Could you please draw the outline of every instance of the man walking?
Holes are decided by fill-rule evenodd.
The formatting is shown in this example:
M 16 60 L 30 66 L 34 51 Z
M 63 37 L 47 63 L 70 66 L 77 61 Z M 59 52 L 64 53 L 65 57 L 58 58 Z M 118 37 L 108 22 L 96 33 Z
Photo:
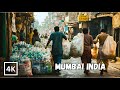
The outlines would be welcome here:
M 59 70 L 55 70 L 55 64 L 60 64 L 61 62 L 63 52 L 62 43 L 63 37 L 66 41 L 67 39 L 67 37 L 61 32 L 59 32 L 59 27 L 57 26 L 54 27 L 55 32 L 53 32 L 50 36 L 50 38 L 49 38 L 45 48 L 47 48 L 48 44 L 49 46 L 50 41 L 54 42 L 52 44 L 52 51 L 51 52 L 53 57 L 54 63 L 53 70 L 56 72 L 54 73 L 59 73 Z

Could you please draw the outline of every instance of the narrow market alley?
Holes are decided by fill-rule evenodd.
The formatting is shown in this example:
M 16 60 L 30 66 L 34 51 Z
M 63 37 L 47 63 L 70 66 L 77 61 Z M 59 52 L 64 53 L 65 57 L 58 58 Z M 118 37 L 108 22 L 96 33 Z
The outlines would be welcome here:
M 1 36 L 0 43 L 0 77 L 27 78 L 120 78 L 120 12 L 10 12 L 6 13 L 2 12 L 4 13 L 0 13 L 0 30 L 1 28 L 0 35 Z M 88 63 L 97 64 L 97 59 L 103 61 L 107 68 L 108 61 L 109 63 L 107 72 L 104 72 L 103 75 L 100 75 L 100 70 L 91 70 L 87 76 L 88 70 L 80 69 L 69 70 L 65 69 L 60 71 L 55 70 L 54 64 L 58 63 L 67 64 L 84 64 L 84 65 Z

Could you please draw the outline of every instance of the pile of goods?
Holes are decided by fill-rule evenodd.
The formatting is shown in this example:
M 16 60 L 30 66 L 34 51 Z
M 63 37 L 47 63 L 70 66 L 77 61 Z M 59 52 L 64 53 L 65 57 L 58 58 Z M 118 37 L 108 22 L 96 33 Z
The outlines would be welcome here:
M 41 37 L 41 42 L 44 47 L 45 47 L 48 41 L 48 39 L 42 38 Z M 52 46 L 52 42 L 50 42 L 48 46 L 48 48 L 51 48 Z
M 34 45 L 36 47 L 41 47 L 39 48 L 43 47 L 42 43 L 41 43 L 38 41 L 36 41 Z
M 50 58 L 51 60 L 51 54 L 49 49 L 44 49 L 44 47 L 36 47 L 32 45 L 28 44 L 27 44 L 24 42 L 20 42 L 18 43 L 17 43 L 13 45 L 12 54 L 10 58 L 10 61 L 17 62 L 19 62 L 19 75 L 24 76 L 31 76 L 32 74 L 36 74 L 51 73 L 52 71 L 52 66 Z

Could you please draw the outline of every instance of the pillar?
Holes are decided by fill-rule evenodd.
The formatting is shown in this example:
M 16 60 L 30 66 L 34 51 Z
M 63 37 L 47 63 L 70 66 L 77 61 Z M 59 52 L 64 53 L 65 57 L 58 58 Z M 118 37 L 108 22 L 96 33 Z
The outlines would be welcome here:
M 6 17 L 6 13 L 1 13 L 1 17 L 2 21 L 1 20 L 2 27 L 1 25 L 2 35 L 2 39 L 1 37 L 2 41 L 1 45 L 2 43 L 2 57 L 5 58 L 7 57 L 7 40 L 6 42 L 7 38 L 6 35 L 7 37 L 7 28 Z

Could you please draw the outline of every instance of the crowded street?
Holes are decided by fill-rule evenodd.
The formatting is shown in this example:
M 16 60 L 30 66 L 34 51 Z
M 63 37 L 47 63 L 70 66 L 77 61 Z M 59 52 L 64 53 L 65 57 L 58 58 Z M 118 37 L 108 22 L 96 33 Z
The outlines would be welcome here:
M 1 31 L 0 36 L 1 36 L 0 43 L 0 77 L 27 78 L 119 78 L 120 76 L 120 12 L 10 12 L 6 13 L 2 12 L 4 13 L 0 13 L 0 27 Z

